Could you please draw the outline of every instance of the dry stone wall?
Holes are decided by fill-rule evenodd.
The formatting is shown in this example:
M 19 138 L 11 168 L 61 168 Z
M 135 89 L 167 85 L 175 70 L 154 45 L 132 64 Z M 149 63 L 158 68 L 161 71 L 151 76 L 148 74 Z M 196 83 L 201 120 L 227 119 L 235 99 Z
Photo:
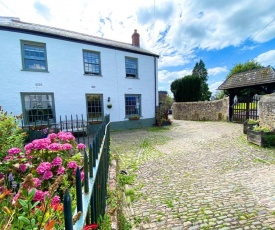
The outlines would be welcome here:
M 229 99 L 228 97 L 223 99 L 214 101 L 192 102 L 181 102 L 173 103 L 172 108 L 173 114 L 173 118 L 179 120 L 184 120 L 205 121 L 227 121 L 229 116 Z
M 261 126 L 265 126 L 271 128 L 271 129 L 275 129 L 275 93 L 271 93 L 273 94 L 265 95 L 263 96 L 259 102 L 259 110 L 260 116 L 259 114 L 260 124 Z

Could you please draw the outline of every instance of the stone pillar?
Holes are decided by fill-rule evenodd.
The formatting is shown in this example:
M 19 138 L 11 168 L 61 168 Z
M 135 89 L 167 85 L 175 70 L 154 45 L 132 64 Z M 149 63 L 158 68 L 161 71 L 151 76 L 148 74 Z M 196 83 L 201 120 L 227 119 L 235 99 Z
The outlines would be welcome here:
M 260 125 L 263 126 L 268 127 L 272 129 L 275 129 L 275 93 L 271 93 L 273 94 L 270 94 L 262 96 L 259 102 L 259 106 L 260 116 L 259 114 Z

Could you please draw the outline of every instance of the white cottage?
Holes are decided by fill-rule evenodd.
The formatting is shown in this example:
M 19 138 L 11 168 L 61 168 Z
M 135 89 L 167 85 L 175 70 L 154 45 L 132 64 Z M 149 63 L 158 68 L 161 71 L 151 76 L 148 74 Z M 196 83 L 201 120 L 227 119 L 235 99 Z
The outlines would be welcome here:
M 23 113 L 24 125 L 31 125 L 36 122 L 58 122 L 60 116 L 71 115 L 83 115 L 88 121 L 101 120 L 106 113 L 111 115 L 111 129 L 120 129 L 153 125 L 155 121 L 155 109 L 158 104 L 157 75 L 158 55 L 140 48 L 139 35 L 136 30 L 132 36 L 132 44 L 124 43 L 66 30 L 35 24 L 23 22 L 16 18 L 0 17 L 0 76 L 1 84 L 0 105 L 4 110 L 17 115 Z M 133 115 L 140 115 L 140 120 L 134 123 L 127 118 Z

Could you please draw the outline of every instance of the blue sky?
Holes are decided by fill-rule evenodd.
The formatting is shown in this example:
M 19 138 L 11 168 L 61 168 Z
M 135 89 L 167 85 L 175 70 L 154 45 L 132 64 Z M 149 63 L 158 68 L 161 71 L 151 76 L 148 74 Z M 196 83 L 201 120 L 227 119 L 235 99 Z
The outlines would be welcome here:
M 19 17 L 21 21 L 46 25 L 75 31 L 115 40 L 130 43 L 133 30 L 137 29 L 140 34 L 142 47 L 160 55 L 159 64 L 159 90 L 165 90 L 170 92 L 170 85 L 173 80 L 190 74 L 196 62 L 202 59 L 207 67 L 209 79 L 208 84 L 212 93 L 224 81 L 227 74 L 237 63 L 243 63 L 249 60 L 256 60 L 265 66 L 270 65 L 275 67 L 275 1 L 265 0 L 229 0 L 225 1 L 219 0 L 172 0 L 168 1 L 162 0 L 79 0 L 0 0 L 0 16 L 6 16 Z

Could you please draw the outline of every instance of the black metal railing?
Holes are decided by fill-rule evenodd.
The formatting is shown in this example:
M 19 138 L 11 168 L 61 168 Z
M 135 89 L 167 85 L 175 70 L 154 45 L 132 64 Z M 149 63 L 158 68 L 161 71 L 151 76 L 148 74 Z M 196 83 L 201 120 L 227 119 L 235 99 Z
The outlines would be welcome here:
M 232 105 L 233 111 L 233 121 L 236 122 L 242 123 L 248 119 L 252 119 L 256 120 L 259 118 L 258 109 L 258 105 L 259 97 L 255 97 L 255 95 L 253 98 L 247 97 L 239 97 L 237 101 Z
M 73 215 L 72 212 L 71 197 L 67 189 L 65 193 L 64 198 L 64 208 L 65 228 L 66 230 L 81 229 L 87 224 L 95 224 L 96 226 L 98 218 L 104 216 L 106 207 L 107 191 L 108 170 L 109 164 L 110 129 L 110 116 L 106 115 L 103 120 L 102 124 L 99 126 L 91 144 L 89 144 L 89 152 L 84 151 L 84 165 L 82 169 L 78 168 L 76 172 L 76 191 L 77 207 Z M 84 170 L 84 188 L 82 188 L 81 181 L 81 175 L 80 177 L 81 170 Z M 75 224 L 73 224 L 73 217 L 77 215 L 78 211 L 82 213 Z
M 75 136 L 77 143 L 81 142 L 85 144 L 91 143 L 94 136 L 98 129 L 102 123 L 102 120 L 92 120 L 85 119 L 83 115 L 79 116 L 77 115 L 73 116 L 71 115 L 69 116 L 59 117 L 58 121 L 54 122 L 50 119 L 42 122 L 41 120 L 37 122 L 35 121 L 27 125 L 26 125 L 22 119 L 21 123 L 21 127 L 27 134 L 26 142 L 30 142 L 36 139 L 42 138 L 48 136 L 46 135 L 53 132 L 58 133 L 59 131 L 70 132 Z

